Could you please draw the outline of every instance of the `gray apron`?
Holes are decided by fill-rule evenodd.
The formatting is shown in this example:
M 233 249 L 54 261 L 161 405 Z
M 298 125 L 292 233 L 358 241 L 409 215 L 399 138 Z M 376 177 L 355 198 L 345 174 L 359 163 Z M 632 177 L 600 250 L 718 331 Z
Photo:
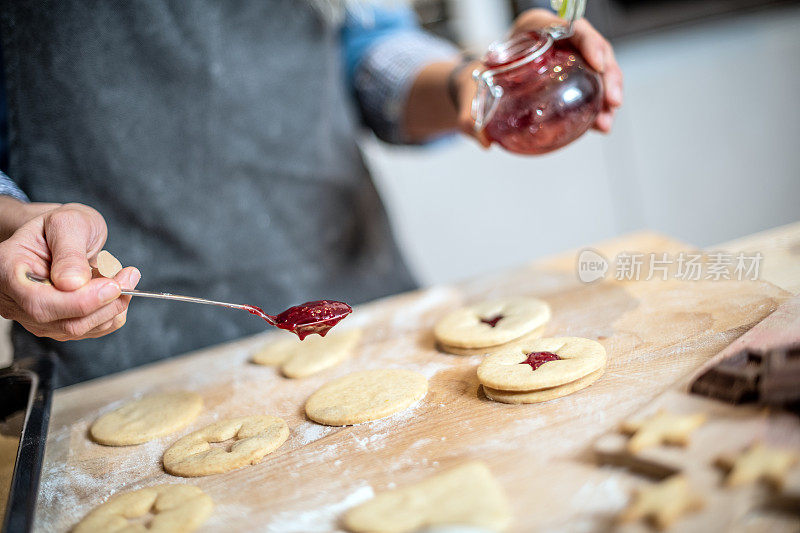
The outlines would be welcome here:
M 304 0 L 193 1 L 161 0 L 124 2 L 20 0 L 2 3 L 2 27 L 9 113 L 10 147 L 9 173 L 34 202 L 81 202 L 100 210 L 109 225 L 108 248 L 126 264 L 138 266 L 143 274 L 139 287 L 258 305 L 272 312 L 311 299 L 336 299 L 357 303 L 413 288 L 414 284 L 393 240 L 384 211 L 355 142 L 358 126 L 353 103 L 344 82 L 338 28 L 325 23 Z M 102 339 L 60 343 L 35 337 L 16 325 L 13 337 L 17 357 L 54 349 L 62 364 L 62 386 L 265 330 L 264 323 L 246 313 L 205 306 L 138 299 L 131 302 L 127 325 Z

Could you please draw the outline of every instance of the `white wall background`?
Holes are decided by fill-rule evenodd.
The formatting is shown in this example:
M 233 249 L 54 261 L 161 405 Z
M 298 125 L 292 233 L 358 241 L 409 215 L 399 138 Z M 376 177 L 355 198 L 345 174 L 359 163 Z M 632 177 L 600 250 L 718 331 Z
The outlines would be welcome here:
M 410 263 L 423 284 L 446 282 L 512 265 L 636 229 L 649 228 L 704 246 L 800 219 L 800 10 L 796 7 L 694 26 L 618 43 L 616 49 L 626 80 L 625 104 L 610 135 L 589 134 L 560 152 L 536 158 L 515 156 L 496 148 L 486 153 L 464 138 L 427 148 L 391 147 L 367 138 L 364 147 Z

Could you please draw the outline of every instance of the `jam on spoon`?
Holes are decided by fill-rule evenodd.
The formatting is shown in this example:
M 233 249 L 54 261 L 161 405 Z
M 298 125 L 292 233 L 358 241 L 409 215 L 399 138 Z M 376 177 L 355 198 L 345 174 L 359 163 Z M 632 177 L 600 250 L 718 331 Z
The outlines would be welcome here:
M 551 361 L 560 360 L 561 358 L 557 355 L 551 352 L 532 352 L 527 355 L 527 359 L 519 364 L 529 364 L 534 371 L 544 364 Z
M 496 327 L 497 323 L 504 318 L 504 315 L 500 314 L 497 315 L 491 318 L 481 318 L 480 321 L 481 322 L 486 324 L 493 328 Z
M 330 329 L 352 312 L 352 308 L 347 303 L 329 300 L 318 300 L 291 307 L 275 316 L 267 314 L 259 307 L 248 305 L 241 306 L 252 314 L 258 316 L 272 325 L 296 334 L 301 341 L 307 336 L 315 333 L 324 337 Z

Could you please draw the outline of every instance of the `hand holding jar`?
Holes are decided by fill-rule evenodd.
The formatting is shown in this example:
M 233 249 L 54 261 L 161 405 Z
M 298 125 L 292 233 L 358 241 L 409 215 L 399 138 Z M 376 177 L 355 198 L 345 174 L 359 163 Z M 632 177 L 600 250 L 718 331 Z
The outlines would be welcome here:
M 492 45 L 473 75 L 476 86 L 461 92 L 461 128 L 474 136 L 486 147 L 495 141 L 508 150 L 524 154 L 541 154 L 558 149 L 573 141 L 591 127 L 603 132 L 610 131 L 615 111 L 622 102 L 622 75 L 609 43 L 584 19 L 576 20 L 565 35 L 565 22 L 550 11 L 536 9 L 524 13 L 516 20 L 510 39 Z

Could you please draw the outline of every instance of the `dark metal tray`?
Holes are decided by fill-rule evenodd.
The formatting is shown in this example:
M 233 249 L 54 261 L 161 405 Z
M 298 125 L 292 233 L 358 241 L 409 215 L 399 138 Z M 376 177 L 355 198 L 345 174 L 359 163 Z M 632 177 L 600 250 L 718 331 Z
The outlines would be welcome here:
M 19 360 L 10 367 L 0 370 L 0 420 L 15 418 L 21 419 L 20 440 L 5 513 L 2 524 L 2 532 L 27 532 L 33 529 L 35 509 L 41 471 L 45 448 L 54 380 L 55 357 L 51 355 Z

